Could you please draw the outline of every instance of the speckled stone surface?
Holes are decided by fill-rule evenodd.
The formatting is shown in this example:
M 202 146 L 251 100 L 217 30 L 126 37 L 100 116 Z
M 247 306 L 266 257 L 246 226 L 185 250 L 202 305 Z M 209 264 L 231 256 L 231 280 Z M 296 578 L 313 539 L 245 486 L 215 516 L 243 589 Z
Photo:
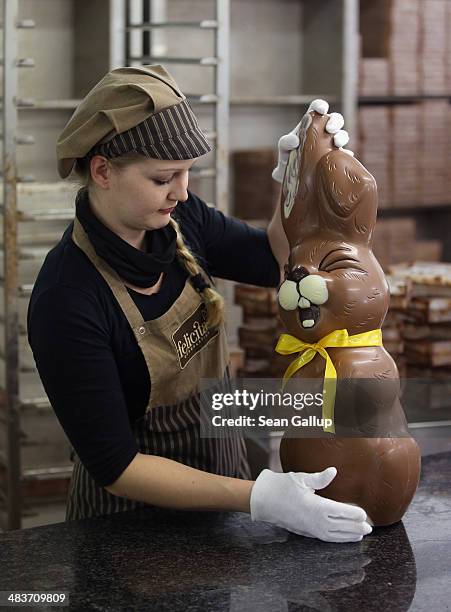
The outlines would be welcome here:
M 103 517 L 4 533 L 0 535 L 0 590 L 68 591 L 70 595 L 70 609 L 84 610 L 185 611 L 288 612 L 313 610 L 340 611 L 451 610 L 451 452 L 424 458 L 421 484 L 414 500 L 402 522 L 390 527 L 376 529 L 360 543 L 334 544 L 294 535 L 261 523 L 253 523 L 247 514 L 173 512 L 149 509 Z

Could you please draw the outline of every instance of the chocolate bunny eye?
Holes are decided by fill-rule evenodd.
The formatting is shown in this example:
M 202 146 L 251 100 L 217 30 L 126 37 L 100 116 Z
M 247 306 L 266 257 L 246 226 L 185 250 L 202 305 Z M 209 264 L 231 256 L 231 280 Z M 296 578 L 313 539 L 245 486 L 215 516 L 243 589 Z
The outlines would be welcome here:
M 279 290 L 278 295 L 278 300 L 281 307 L 285 310 L 289 311 L 296 310 L 298 304 L 299 298 L 299 294 L 297 289 L 297 285 L 294 281 L 286 280 L 282 284 Z
M 356 263 L 360 263 L 358 259 L 351 256 L 342 252 L 345 251 L 349 251 L 352 249 L 343 248 L 345 249 L 336 249 L 328 253 L 322 260 L 318 268 L 318 270 L 326 272 L 331 272 L 336 270 L 353 268 L 352 269 L 366 274 L 366 271 L 359 267 L 354 265 Z M 330 261 L 326 261 L 336 252 L 336 258 L 332 257 Z
M 325 279 L 318 275 L 309 275 L 301 280 L 298 284 L 299 291 L 302 296 L 306 297 L 309 301 L 318 306 L 324 304 L 328 299 L 329 295 Z
M 325 266 L 323 266 L 320 270 L 329 273 L 337 270 L 344 269 L 351 269 L 363 273 L 367 273 L 365 270 L 355 265 L 356 261 L 358 264 L 359 260 L 352 258 L 348 257 L 344 257 L 335 260 Z
M 323 272 L 332 272 L 337 270 L 346 269 L 351 269 L 354 271 L 360 272 L 366 274 L 367 271 L 357 266 L 353 265 L 358 260 L 350 259 L 340 259 L 328 265 L 327 268 L 323 268 Z M 331 266 L 335 266 L 335 264 L 340 264 L 337 266 L 332 268 Z

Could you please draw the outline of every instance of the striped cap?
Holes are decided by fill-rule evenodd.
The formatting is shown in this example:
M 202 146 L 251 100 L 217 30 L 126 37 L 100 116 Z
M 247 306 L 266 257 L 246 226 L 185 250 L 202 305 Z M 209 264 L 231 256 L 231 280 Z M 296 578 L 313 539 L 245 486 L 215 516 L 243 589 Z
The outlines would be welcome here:
M 76 160 L 97 153 L 110 157 L 116 157 L 127 152 L 136 151 L 146 156 L 161 159 L 192 159 L 210 152 L 212 148 L 200 128 L 188 101 L 173 78 L 162 65 L 152 65 L 118 68 L 107 73 L 88 93 L 78 106 L 59 136 L 56 148 L 58 171 L 62 178 L 69 176 Z
M 213 150 L 210 144 L 201 130 L 187 99 L 175 105 L 167 108 L 149 117 L 134 127 L 124 132 L 115 135 L 112 139 L 94 146 L 87 155 L 88 159 L 96 155 L 101 155 L 107 158 L 114 158 L 130 152 L 137 152 L 147 157 L 165 160 L 185 160 L 199 157 Z

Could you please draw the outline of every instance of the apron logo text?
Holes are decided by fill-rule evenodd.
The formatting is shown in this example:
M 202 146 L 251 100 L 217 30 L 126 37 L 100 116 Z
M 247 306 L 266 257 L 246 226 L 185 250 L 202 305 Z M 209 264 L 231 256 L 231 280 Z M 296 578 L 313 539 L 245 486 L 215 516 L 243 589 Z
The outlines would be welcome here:
M 219 334 L 219 330 L 210 328 L 207 324 L 207 310 L 205 304 L 202 303 L 190 317 L 172 334 L 172 338 L 178 357 L 181 369 L 183 369 L 194 355 L 198 353 L 207 343 Z

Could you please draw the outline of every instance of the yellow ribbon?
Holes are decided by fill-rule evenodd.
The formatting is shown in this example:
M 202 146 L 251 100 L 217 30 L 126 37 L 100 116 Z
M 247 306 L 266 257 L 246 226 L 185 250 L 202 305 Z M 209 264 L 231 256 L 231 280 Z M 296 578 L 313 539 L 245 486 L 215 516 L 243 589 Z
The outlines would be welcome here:
M 326 349 L 332 347 L 351 347 L 382 346 L 382 329 L 377 329 L 349 336 L 346 329 L 333 331 L 314 344 L 307 343 L 289 334 L 281 334 L 275 349 L 278 353 L 286 355 L 299 352 L 299 356 L 292 362 L 284 373 L 282 389 L 283 390 L 289 378 L 293 376 L 295 372 L 312 360 L 318 352 L 326 361 L 323 390 L 323 401 L 322 418 L 332 420 L 332 426 L 322 426 L 325 432 L 335 433 L 334 418 L 334 407 L 335 401 L 337 372 Z

